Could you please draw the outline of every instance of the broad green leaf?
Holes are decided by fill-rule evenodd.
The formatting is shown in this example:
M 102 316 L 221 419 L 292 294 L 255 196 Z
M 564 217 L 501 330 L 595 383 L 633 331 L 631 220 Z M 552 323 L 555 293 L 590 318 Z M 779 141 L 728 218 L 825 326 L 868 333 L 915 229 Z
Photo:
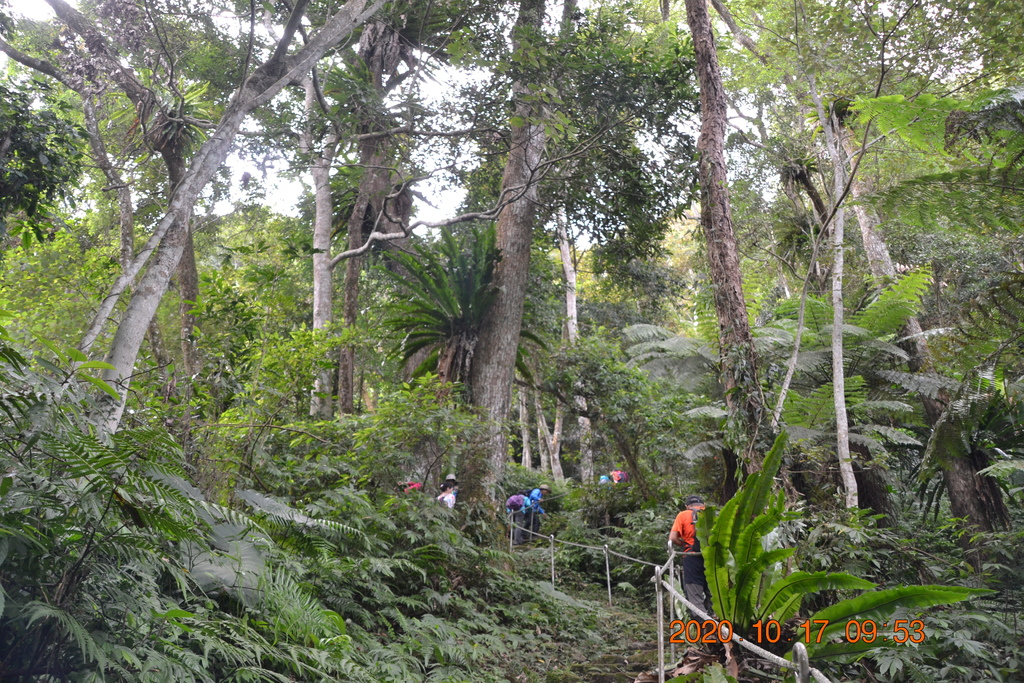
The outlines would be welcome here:
M 78 377 L 89 382 L 116 400 L 120 401 L 121 398 L 117 391 L 106 382 L 99 378 L 87 374 L 83 374 Z
M 101 361 L 86 361 L 80 364 L 78 369 L 103 369 L 116 370 L 115 366 L 109 363 Z
M 861 620 L 870 619 L 883 624 L 898 607 L 911 607 L 924 608 L 942 604 L 948 604 L 983 595 L 993 595 L 994 591 L 951 586 L 924 585 L 926 586 L 906 586 L 884 590 L 867 592 L 861 595 L 822 609 L 809 618 L 813 620 L 818 619 L 826 620 L 830 623 L 823 631 L 823 640 L 844 630 L 847 622 L 854 619 Z M 818 650 L 812 643 L 809 652 Z
M 68 357 L 63 353 L 60 350 L 56 345 L 47 339 L 46 339 L 38 335 L 36 337 L 38 341 L 51 351 L 57 358 L 59 360 L 64 363 L 68 363 L 69 361 Z

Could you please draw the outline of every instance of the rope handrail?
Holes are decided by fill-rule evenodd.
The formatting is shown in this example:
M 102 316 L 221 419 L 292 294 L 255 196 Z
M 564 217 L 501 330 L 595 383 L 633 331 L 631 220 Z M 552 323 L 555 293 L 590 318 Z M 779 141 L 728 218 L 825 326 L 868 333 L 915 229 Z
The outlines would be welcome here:
M 803 663 L 790 661 L 772 653 L 732 632 L 731 639 L 758 656 L 780 667 L 800 671 L 804 668 Z M 689 601 L 677 591 L 673 585 L 661 579 L 662 585 L 671 595 L 704 621 L 710 621 L 716 624 L 720 641 L 722 637 L 722 625 L 720 620 L 714 619 L 700 608 Z M 812 667 L 808 667 L 810 676 L 820 683 L 833 683 L 823 673 Z M 803 658 L 806 658 L 806 649 L 804 649 Z M 802 646 L 802 642 L 795 644 Z
M 652 567 L 665 566 L 629 556 L 609 549 L 609 554 L 640 564 Z M 567 541 L 556 537 L 555 542 L 559 544 L 567 545 L 599 552 L 604 552 L 604 547 L 593 546 Z M 548 539 L 550 536 L 537 533 L 524 527 L 520 527 L 525 533 L 538 538 Z M 677 552 L 676 555 L 688 556 L 696 556 L 702 554 L 698 552 Z
M 674 576 L 674 561 L 677 556 L 702 556 L 700 552 L 677 551 L 672 543 L 668 541 L 668 560 L 660 565 L 626 555 L 609 549 L 607 545 L 600 547 L 577 543 L 556 538 L 553 534 L 545 536 L 525 527 L 515 525 L 514 516 L 509 514 L 510 532 L 518 529 L 533 537 L 548 539 L 551 545 L 551 582 L 555 584 L 555 559 L 554 548 L 556 543 L 601 552 L 605 557 L 609 604 L 611 604 L 611 577 L 609 555 L 613 555 L 632 562 L 656 568 L 652 580 L 658 589 L 657 606 L 658 617 L 659 681 L 665 682 L 664 649 L 664 620 L 662 588 L 668 591 L 672 599 L 681 602 L 691 613 L 716 624 L 720 640 L 722 636 L 722 623 L 689 601 L 676 590 L 673 584 L 664 580 L 663 575 L 667 572 Z M 783 668 L 796 670 L 800 683 L 806 683 L 811 676 L 818 683 L 833 683 L 821 671 L 809 666 L 807 651 L 802 643 L 795 643 L 793 649 L 794 661 L 789 661 L 762 648 L 732 632 L 731 639 L 757 656 Z M 675 650 L 674 643 L 671 647 L 674 660 Z M 669 604 L 673 612 L 674 601 Z

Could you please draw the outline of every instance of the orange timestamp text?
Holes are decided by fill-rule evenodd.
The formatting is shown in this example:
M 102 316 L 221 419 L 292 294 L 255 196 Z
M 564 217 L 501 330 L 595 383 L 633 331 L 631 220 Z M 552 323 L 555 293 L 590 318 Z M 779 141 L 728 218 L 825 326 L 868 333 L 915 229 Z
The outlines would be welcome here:
M 872 620 L 848 620 L 842 633 L 846 642 L 883 643 L 921 643 L 926 639 L 923 620 L 898 619 L 891 622 L 879 622 Z M 795 633 L 787 637 L 778 621 L 773 619 L 765 621 L 760 620 L 752 624 L 752 637 L 748 639 L 758 644 L 788 642 L 821 643 L 825 631 L 831 624 L 830 620 L 818 619 L 814 620 L 808 619 L 798 625 Z M 670 643 L 729 643 L 735 636 L 732 624 L 727 620 L 721 621 L 673 620 L 670 625 Z

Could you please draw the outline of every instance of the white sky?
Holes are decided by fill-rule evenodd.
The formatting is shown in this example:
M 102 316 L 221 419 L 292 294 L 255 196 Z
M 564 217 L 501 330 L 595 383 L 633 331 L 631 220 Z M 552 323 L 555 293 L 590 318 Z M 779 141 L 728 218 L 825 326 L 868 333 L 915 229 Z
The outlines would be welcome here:
M 55 15 L 50 7 L 42 0 L 8 0 L 14 15 L 19 15 L 29 19 L 38 20 L 54 19 Z M 71 5 L 77 6 L 77 0 L 68 0 Z

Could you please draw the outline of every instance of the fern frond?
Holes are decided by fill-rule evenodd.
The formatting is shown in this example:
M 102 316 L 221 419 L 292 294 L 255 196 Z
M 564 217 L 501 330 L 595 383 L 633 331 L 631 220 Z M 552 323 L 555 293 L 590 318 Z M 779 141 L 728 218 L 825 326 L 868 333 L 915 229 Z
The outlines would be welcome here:
M 920 307 L 922 298 L 927 291 L 932 279 L 930 268 L 921 268 L 907 273 L 881 290 L 877 295 L 864 309 L 850 317 L 851 324 L 867 329 L 876 338 L 893 334 L 901 328 L 909 318 L 916 314 Z
M 636 345 L 644 343 L 663 341 L 677 336 L 669 330 L 661 326 L 646 324 L 638 324 L 629 326 L 622 331 L 624 340 L 631 345 Z
M 958 390 L 960 384 L 956 380 L 933 373 L 910 373 L 892 370 L 878 370 L 874 374 L 902 388 L 908 392 L 931 398 L 938 398 L 942 392 Z

